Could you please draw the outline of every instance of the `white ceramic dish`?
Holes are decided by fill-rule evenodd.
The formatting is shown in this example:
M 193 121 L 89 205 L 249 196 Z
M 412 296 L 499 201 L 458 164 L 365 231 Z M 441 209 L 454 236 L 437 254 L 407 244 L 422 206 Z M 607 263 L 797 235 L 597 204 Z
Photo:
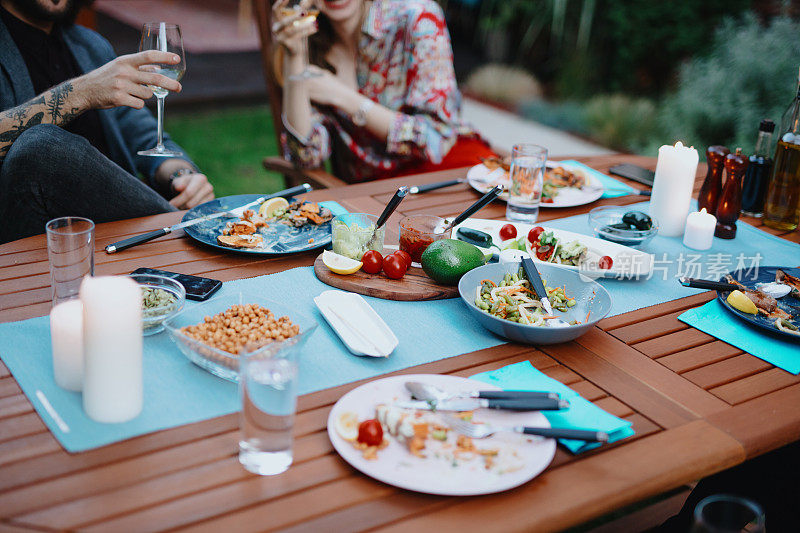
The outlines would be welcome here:
M 558 267 L 578 271 L 587 276 L 593 278 L 603 277 L 625 279 L 644 279 L 652 272 L 654 261 L 653 255 L 639 250 L 594 237 L 549 227 L 542 223 L 541 226 L 547 231 L 553 231 L 556 237 L 563 242 L 577 240 L 583 243 L 588 247 L 587 260 L 580 266 L 571 266 L 552 263 L 545 263 Z M 463 227 L 483 231 L 491 235 L 494 243 L 501 247 L 503 242 L 500 238 L 499 233 L 500 228 L 510 222 L 503 220 L 471 219 L 454 228 L 453 235 L 457 237 L 457 229 Z M 514 222 L 514 226 L 518 229 L 517 238 L 525 238 L 530 229 L 540 224 L 527 224 Z M 612 257 L 613 264 L 611 269 L 600 269 L 596 266 L 599 259 L 604 256 Z M 527 250 L 534 261 L 542 263 L 531 251 L 530 244 L 526 241 Z
M 377 404 L 409 399 L 410 395 L 404 388 L 405 381 L 421 381 L 451 392 L 487 390 L 499 390 L 494 386 L 460 377 L 440 375 L 404 375 L 380 379 L 365 384 L 351 391 L 338 400 L 330 412 L 327 425 L 329 437 L 335 449 L 345 461 L 366 475 L 396 487 L 429 494 L 460 496 L 487 494 L 509 490 L 533 479 L 549 465 L 554 455 L 556 444 L 554 439 L 542 439 L 514 433 L 499 433 L 476 442 L 481 448 L 512 447 L 518 454 L 522 468 L 501 474 L 485 469 L 480 461 L 465 463 L 455 467 L 449 462 L 430 457 L 423 459 L 411 455 L 406 446 L 391 438 L 389 446 L 378 452 L 378 458 L 373 460 L 364 459 L 361 453 L 335 431 L 335 421 L 342 413 L 350 411 L 356 413 L 360 420 L 374 418 Z M 539 412 L 517 412 L 482 409 L 475 412 L 475 420 L 500 425 L 519 425 L 551 427 L 546 418 Z
M 553 161 L 547 161 L 547 168 L 554 168 L 560 166 L 568 170 L 585 175 L 588 184 L 583 189 L 569 188 L 563 188 L 553 199 L 553 203 L 541 203 L 539 207 L 550 208 L 572 207 L 591 203 L 599 199 L 604 194 L 604 187 L 601 181 L 595 175 L 584 168 L 567 163 L 563 164 Z M 491 170 L 482 164 L 469 168 L 467 175 L 467 182 L 477 191 L 485 193 L 498 183 L 502 183 L 508 189 L 510 184 L 508 173 L 501 168 Z M 500 194 L 498 198 L 504 201 L 508 201 L 508 194 L 507 190 Z
M 328 290 L 315 297 L 314 301 L 323 316 L 345 345 L 353 354 L 361 356 L 380 357 L 388 357 L 394 350 L 399 342 L 397 338 L 393 332 L 361 295 L 339 290 Z

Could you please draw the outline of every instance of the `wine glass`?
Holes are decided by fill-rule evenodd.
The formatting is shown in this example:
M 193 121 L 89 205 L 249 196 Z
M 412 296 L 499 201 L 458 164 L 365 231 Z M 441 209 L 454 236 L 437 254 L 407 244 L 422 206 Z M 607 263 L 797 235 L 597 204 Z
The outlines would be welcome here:
M 295 26 L 310 24 L 315 20 L 319 14 L 319 10 L 313 7 L 306 7 L 306 0 L 289 0 L 288 4 L 281 8 L 281 14 L 285 17 L 293 16 L 299 13 L 306 12 L 304 16 L 291 23 Z M 309 64 L 308 35 L 303 35 L 300 39 L 300 47 L 299 54 L 303 61 L 304 68 L 301 72 L 288 76 L 289 81 L 303 80 L 320 76 L 322 75 L 309 69 Z
M 180 62 L 176 64 L 158 64 L 144 65 L 139 69 L 160 74 L 178 81 L 183 77 L 186 69 L 186 64 L 180 27 L 176 24 L 172 24 L 161 22 L 145 23 L 142 28 L 139 51 L 155 50 L 174 53 L 180 57 Z M 167 149 L 163 143 L 163 127 L 164 101 L 169 91 L 159 86 L 147 85 L 153 92 L 157 99 L 157 146 L 148 150 L 138 151 L 138 155 L 165 157 L 182 156 L 183 152 Z
M 740 532 L 755 533 L 764 533 L 765 517 L 762 508 L 756 503 L 748 499 L 732 495 L 722 494 L 717 494 L 707 497 L 699 502 L 694 511 L 694 523 L 691 533 L 736 533 Z

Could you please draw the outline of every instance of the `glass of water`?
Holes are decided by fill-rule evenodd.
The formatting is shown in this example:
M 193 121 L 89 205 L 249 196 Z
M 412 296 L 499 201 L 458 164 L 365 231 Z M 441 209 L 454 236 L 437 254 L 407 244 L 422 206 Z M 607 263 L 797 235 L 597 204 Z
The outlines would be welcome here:
M 239 462 L 250 472 L 261 475 L 275 475 L 286 471 L 292 463 L 293 428 L 296 408 L 297 392 L 297 364 L 293 359 L 278 355 L 270 356 L 256 351 L 249 354 L 240 355 L 239 380 L 239 387 L 242 403 L 240 418 L 241 438 L 239 444 Z
M 46 224 L 47 246 L 51 278 L 51 294 L 53 307 L 61 302 L 78 297 L 80 285 L 84 277 L 93 275 L 94 265 L 94 224 L 90 219 L 79 217 L 63 217 L 51 220 Z
M 155 50 L 173 53 L 180 57 L 180 62 L 176 64 L 160 64 L 144 65 L 139 69 L 160 74 L 179 82 L 186 70 L 186 63 L 180 27 L 176 24 L 171 24 L 163 22 L 144 23 L 142 28 L 139 51 Z M 141 156 L 174 157 L 183 155 L 182 152 L 168 149 L 163 143 L 163 126 L 165 98 L 170 92 L 166 89 L 153 85 L 147 85 L 153 92 L 157 99 L 157 145 L 153 148 L 136 152 Z
M 765 517 L 762 508 L 756 503 L 748 499 L 732 495 L 718 494 L 707 497 L 698 503 L 694 512 L 694 524 L 691 533 L 736 533 L 740 532 L 761 533 L 765 532 Z
M 507 204 L 506 218 L 509 220 L 530 223 L 536 222 L 538 215 L 543 186 L 543 179 L 548 152 L 546 148 L 533 144 L 516 144 L 512 150 L 512 162 L 509 173 L 510 180 L 509 197 Z

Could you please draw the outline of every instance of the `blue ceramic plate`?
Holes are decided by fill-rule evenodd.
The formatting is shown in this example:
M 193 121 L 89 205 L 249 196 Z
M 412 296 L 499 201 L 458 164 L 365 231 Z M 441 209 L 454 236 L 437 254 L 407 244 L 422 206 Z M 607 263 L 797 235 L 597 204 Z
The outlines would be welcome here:
M 774 282 L 776 270 L 780 269 L 793 276 L 800 277 L 800 269 L 775 266 L 758 267 L 756 277 L 750 269 L 742 269 L 730 272 L 731 276 L 749 289 L 755 289 L 756 283 L 763 283 Z M 731 291 L 717 291 L 717 298 L 726 309 L 743 320 L 755 326 L 798 342 L 800 337 L 779 330 L 774 324 L 774 320 L 760 314 L 754 315 L 742 312 L 732 307 L 726 300 Z M 800 325 L 800 299 L 788 295 L 777 300 L 779 307 L 793 316 L 792 322 Z M 724 277 L 719 281 L 725 281 Z
M 221 234 L 227 222 L 235 220 L 231 217 L 222 217 L 185 228 L 186 234 L 197 241 L 206 245 L 223 250 L 237 253 L 266 256 L 288 254 L 308 251 L 326 246 L 332 242 L 330 221 L 319 226 L 311 224 L 298 228 L 282 223 L 270 223 L 268 228 L 261 228 L 257 231 L 264 237 L 265 246 L 261 248 L 250 249 L 229 247 L 220 245 L 217 241 L 217 237 Z M 253 194 L 244 194 L 218 198 L 195 207 L 186 213 L 181 221 L 186 221 L 215 213 L 221 211 L 230 210 L 256 200 L 261 195 Z

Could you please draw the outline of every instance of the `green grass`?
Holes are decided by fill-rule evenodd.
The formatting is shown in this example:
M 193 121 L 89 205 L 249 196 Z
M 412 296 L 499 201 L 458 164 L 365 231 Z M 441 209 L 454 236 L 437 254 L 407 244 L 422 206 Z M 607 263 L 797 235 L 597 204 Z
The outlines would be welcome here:
M 214 186 L 216 197 L 247 193 L 267 193 L 284 189 L 282 175 L 264 170 L 262 163 L 263 157 L 279 155 L 278 141 L 275 136 L 271 115 L 266 105 L 252 107 L 215 110 L 189 113 L 178 111 L 171 113 L 167 110 L 165 128 L 207 176 Z

